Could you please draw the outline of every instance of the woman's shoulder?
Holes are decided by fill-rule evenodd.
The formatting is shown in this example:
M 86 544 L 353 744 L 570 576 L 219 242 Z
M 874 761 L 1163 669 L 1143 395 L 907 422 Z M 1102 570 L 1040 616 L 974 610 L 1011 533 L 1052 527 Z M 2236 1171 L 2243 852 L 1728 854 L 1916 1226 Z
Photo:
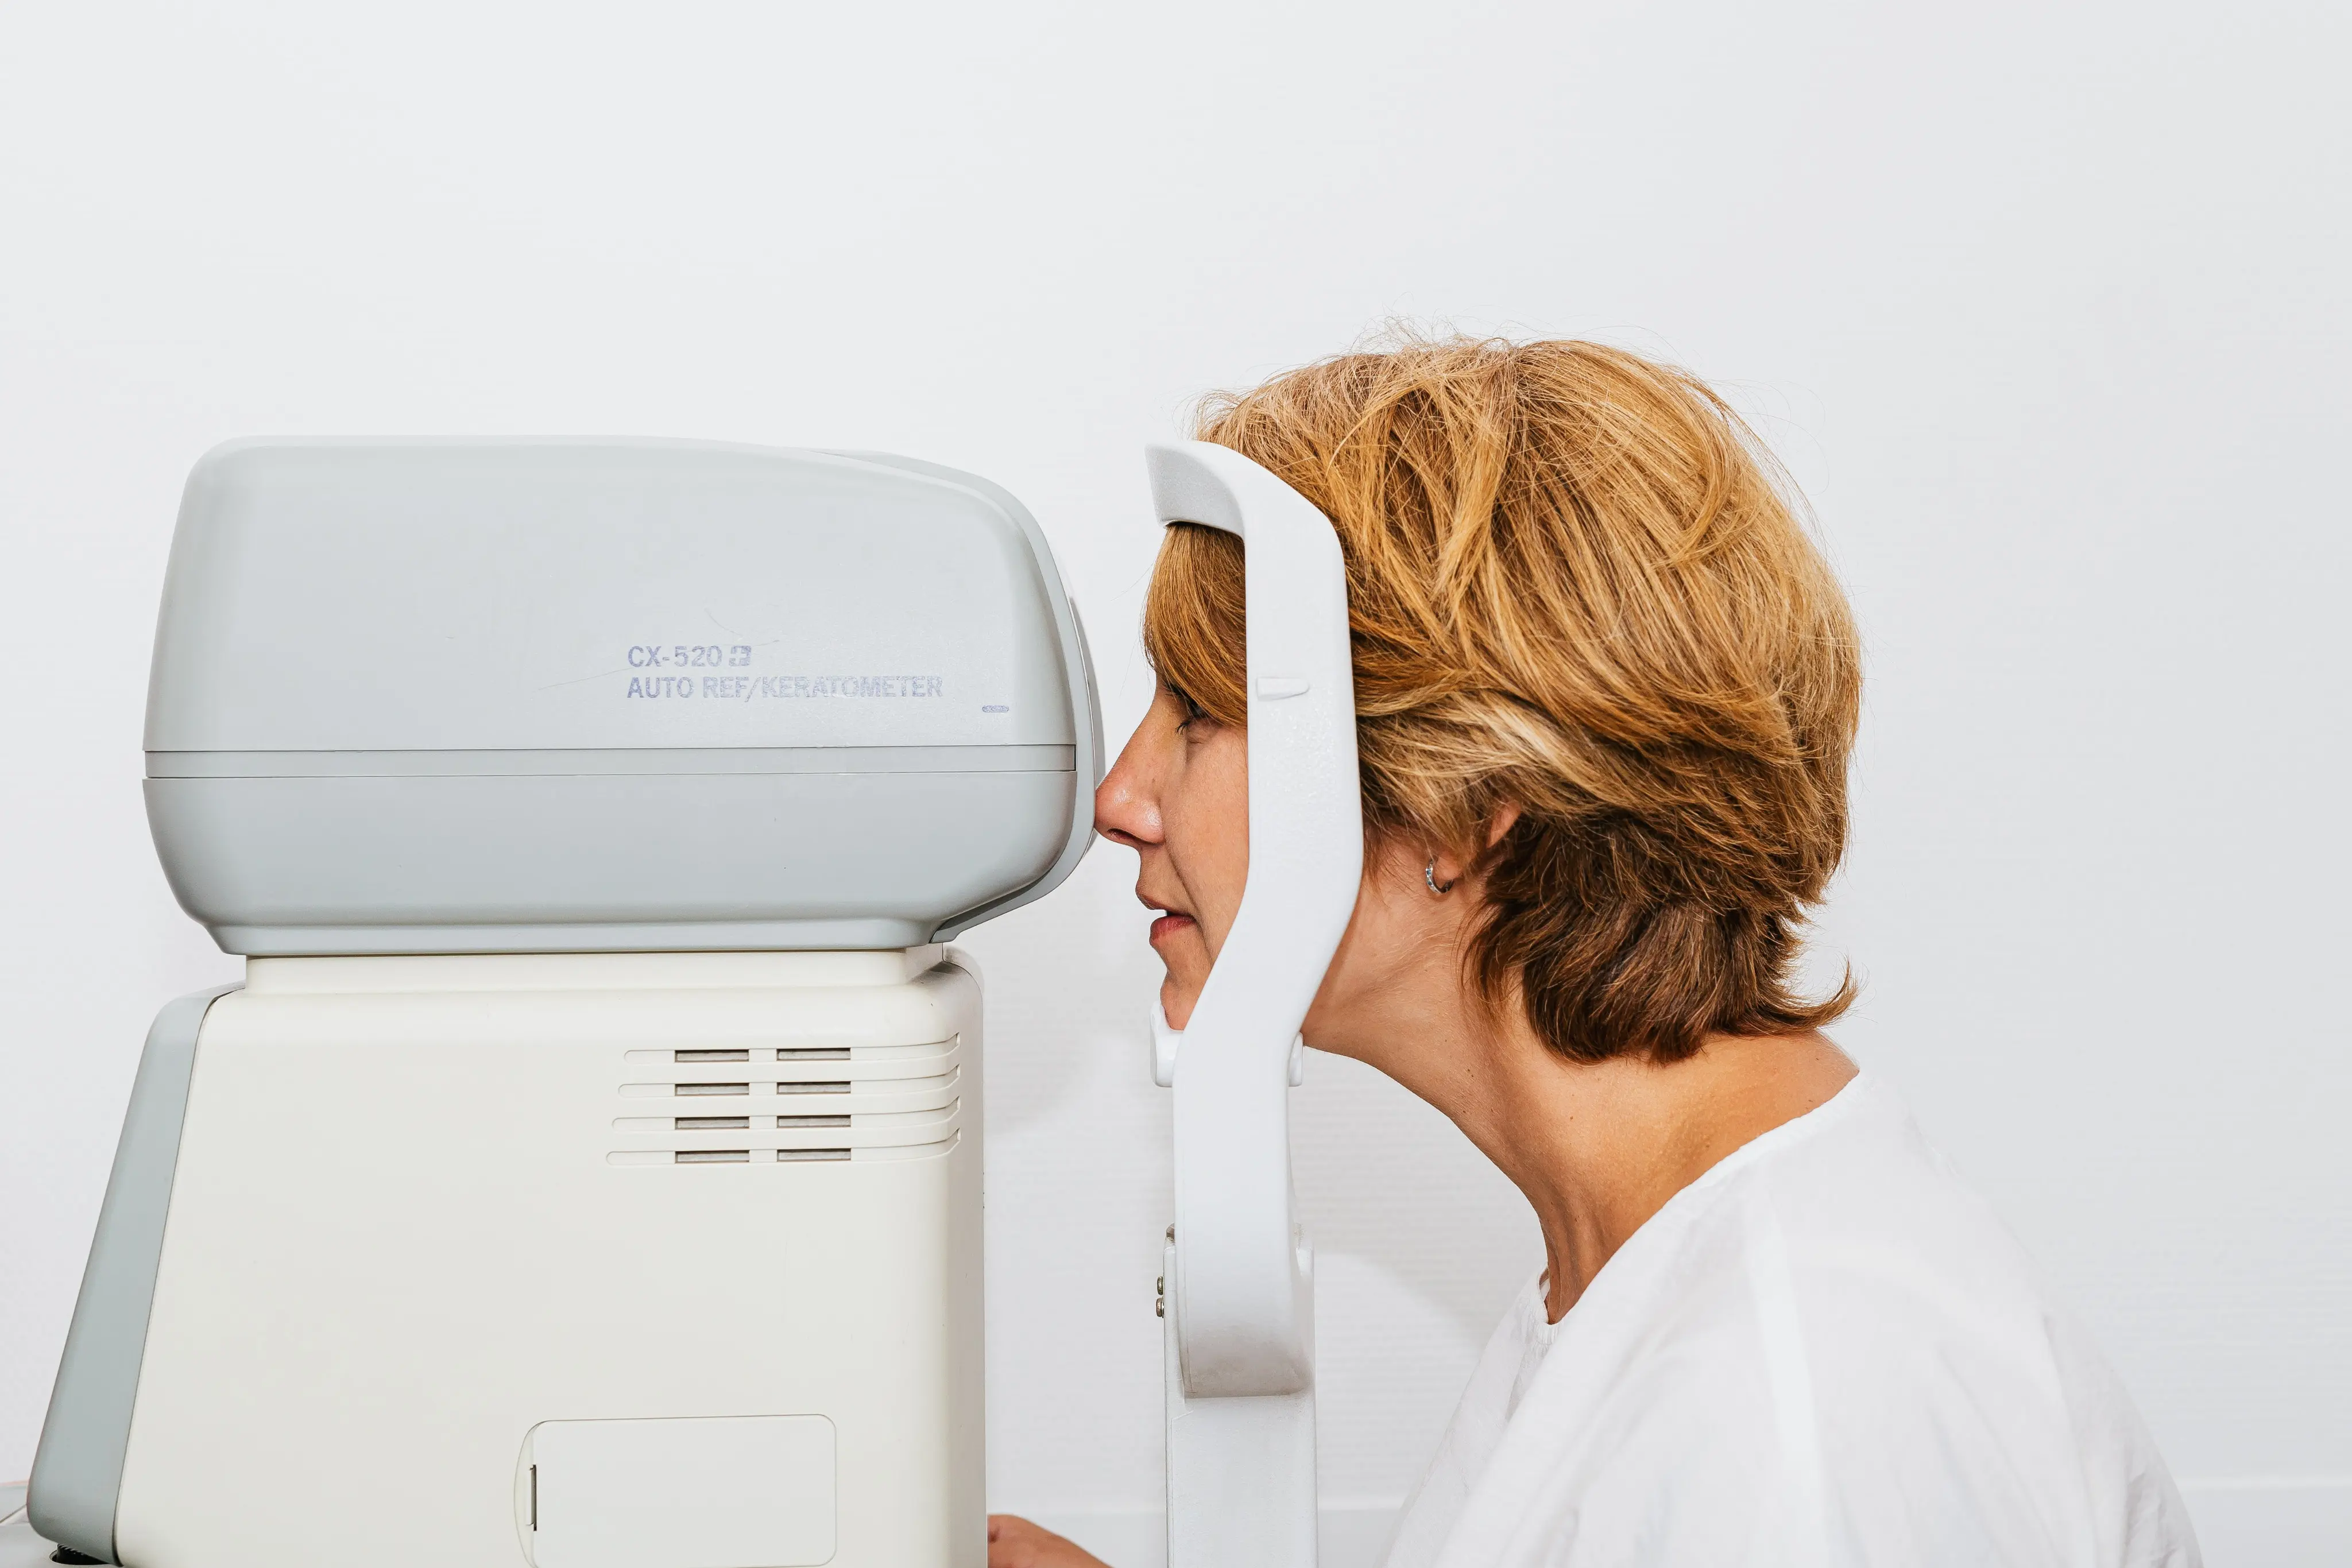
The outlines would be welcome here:
M 1743 1148 L 1661 1211 L 1655 1232 L 1629 1244 L 1571 1312 L 1513 1426 L 1531 1493 L 1576 1508 L 1596 1540 L 1654 1516 L 1659 1490 L 1712 1500 L 1736 1532 L 1791 1507 L 1813 1527 L 1868 1546 L 1867 1562 L 2040 1561 L 2061 1541 L 2060 1558 L 2104 1563 L 2193 1562 L 2147 1545 L 2189 1539 L 2161 1461 L 2121 1386 L 2003 1224 L 1927 1142 L 1894 1091 L 1864 1075 L 1825 1105 Z
M 1895 1092 L 1865 1073 L 1824 1104 L 1744 1145 L 1675 1197 L 1612 1258 L 1563 1322 L 1545 1375 L 1559 1397 L 1634 1419 L 1672 1418 L 1687 1398 L 1736 1423 L 1738 1410 L 1777 1423 L 1798 1381 L 1848 1408 L 1862 1401 L 1880 1410 L 1922 1410 L 1924 1386 L 1962 1376 L 2058 1386 L 2047 1323 L 2058 1312 L 2020 1243 L 1926 1140 Z
M 2066 1390 L 2109 1385 L 2069 1364 L 2097 1354 L 2013 1233 L 1929 1142 L 1893 1088 L 1864 1073 L 1822 1106 L 1752 1141 L 1677 1195 L 1612 1258 L 1559 1327 L 1553 1375 L 1584 1384 L 1588 1399 L 1639 1384 L 1642 1406 L 1671 1409 L 1678 1385 L 1712 1397 L 1732 1384 L 1751 1384 L 1770 1403 L 1769 1374 L 1796 1366 L 1810 1382 L 1842 1384 L 1841 1396 L 1917 1409 L 1921 1393 L 1959 1378 L 2029 1384 L 2059 1398 Z
M 2090 1351 L 2086 1334 L 2055 1328 L 2071 1321 L 2068 1311 L 2013 1231 L 1928 1139 L 1893 1087 L 1865 1072 L 1814 1113 L 1782 1126 L 1725 1163 L 1718 1188 L 1687 1241 L 1684 1285 L 1717 1300 L 1723 1319 L 1748 1333 L 1801 1333 L 1806 1362 L 1816 1380 L 1846 1374 L 1855 1393 L 1916 1404 L 1922 1384 L 1965 1375 L 1973 1381 L 2018 1379 L 2051 1392 L 2077 1382 L 2061 1364 Z
M 2041 1296 L 2040 1278 L 2016 1237 L 1925 1135 L 1895 1090 L 1866 1071 L 1853 1078 L 1828 1102 L 1738 1148 L 1670 1200 L 1625 1245 L 1595 1281 L 1594 1295 L 1644 1295 L 1663 1291 L 1685 1300 L 1720 1295 L 1724 1305 L 1743 1318 L 1754 1297 L 1759 1272 L 1780 1277 L 1802 1297 L 1890 1292 L 1948 1303 Z
M 1898 1093 L 1882 1079 L 1864 1072 L 1820 1110 L 1771 1134 L 1801 1134 L 1768 1149 L 1734 1180 L 1740 1200 L 1727 1217 L 1749 1239 L 1742 1249 L 1751 1269 L 1784 1259 L 1790 1285 L 1801 1298 L 1829 1308 L 1841 1299 L 1870 1299 L 1883 1310 L 1904 1306 L 1971 1324 L 2003 1308 L 2039 1316 L 2051 1304 L 2047 1283 L 2013 1231 L 1927 1136 Z M 1759 1233 L 1770 1240 L 1759 1252 Z

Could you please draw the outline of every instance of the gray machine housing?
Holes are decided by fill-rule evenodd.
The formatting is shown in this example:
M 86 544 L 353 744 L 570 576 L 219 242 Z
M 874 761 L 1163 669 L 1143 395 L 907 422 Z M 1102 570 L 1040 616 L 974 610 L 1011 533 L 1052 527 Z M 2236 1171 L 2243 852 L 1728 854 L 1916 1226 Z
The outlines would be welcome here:
M 1016 499 L 984 479 L 897 456 L 646 440 L 421 441 L 257 440 L 217 447 L 191 474 L 173 545 L 156 639 L 145 738 L 149 821 L 173 892 L 226 951 L 250 955 L 906 947 L 946 937 L 1056 886 L 1085 851 L 1102 757 L 1099 715 L 1082 628 L 1036 523 Z
M 30 1523 L 49 1540 L 100 1562 L 115 1563 L 114 1523 L 199 1033 L 213 1001 L 238 988 L 228 985 L 178 998 L 163 1008 L 151 1028 L 139 1065 L 86 1270 L 37 1448 L 31 1482 Z

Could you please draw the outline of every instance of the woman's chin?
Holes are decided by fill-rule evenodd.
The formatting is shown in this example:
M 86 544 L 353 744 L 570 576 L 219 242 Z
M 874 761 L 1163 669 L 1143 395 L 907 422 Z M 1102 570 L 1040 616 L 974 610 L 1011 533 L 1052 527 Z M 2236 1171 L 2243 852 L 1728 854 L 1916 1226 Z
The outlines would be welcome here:
M 1170 1028 L 1180 1031 L 1188 1026 L 1191 1013 L 1198 998 L 1200 987 L 1181 984 L 1172 976 L 1164 980 L 1159 993 L 1161 1011 Z

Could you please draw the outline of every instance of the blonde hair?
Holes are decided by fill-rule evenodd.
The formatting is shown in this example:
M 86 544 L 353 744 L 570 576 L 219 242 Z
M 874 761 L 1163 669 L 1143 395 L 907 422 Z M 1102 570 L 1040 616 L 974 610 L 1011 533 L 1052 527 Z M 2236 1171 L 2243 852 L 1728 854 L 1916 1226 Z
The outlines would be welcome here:
M 1486 901 L 1466 957 L 1473 981 L 1490 1005 L 1515 1001 L 1552 1049 L 1582 1061 L 1634 1052 L 1669 1062 L 1693 1053 L 1707 1034 L 1769 1035 L 1819 1027 L 1845 1010 L 1853 985 L 1811 1002 L 1793 990 L 1798 926 L 1839 863 L 1847 825 L 1845 772 L 1860 706 L 1858 641 L 1841 589 L 1793 512 L 1773 459 L 1718 396 L 1688 373 L 1595 343 L 1443 340 L 1338 356 L 1201 405 L 1197 435 L 1241 452 L 1286 480 L 1334 522 L 1348 570 L 1361 782 L 1369 834 L 1455 852 L 1483 874 Z M 1245 723 L 1242 544 L 1233 535 L 1181 524 L 1169 528 L 1146 601 L 1145 649 L 1162 679 L 1224 724 Z M 1520 817 L 1490 849 L 1488 827 L 1507 805 Z

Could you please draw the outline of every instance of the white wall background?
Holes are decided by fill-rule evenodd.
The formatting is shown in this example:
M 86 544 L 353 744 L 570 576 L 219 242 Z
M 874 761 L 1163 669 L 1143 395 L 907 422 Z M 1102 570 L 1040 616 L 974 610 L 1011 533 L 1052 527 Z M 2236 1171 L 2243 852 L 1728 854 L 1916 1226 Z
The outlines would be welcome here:
M 1331 351 L 1391 315 L 1627 342 L 1691 364 L 1748 408 L 1807 486 L 1870 638 L 1871 684 L 1853 856 L 1823 932 L 1869 987 L 1842 1039 L 1898 1085 L 2095 1322 L 2187 1485 L 2215 1563 L 2314 1564 L 2352 1558 L 2352 1066 L 2346 1013 L 2347 406 L 2346 12 L 2319 5 L 1442 4 L 864 5 L 505 4 L 107 5 L 56 2 L 0 11 L 0 1478 L 27 1469 L 140 1040 L 156 1005 L 234 969 L 173 907 L 148 848 L 136 783 L 147 642 L 180 481 L 205 446 L 239 434 L 616 432 L 896 449 L 986 472 L 1028 499 L 1094 621 L 1110 721 L 1122 736 L 1149 694 L 1131 633 L 1153 545 L 1138 453 L 1194 394 Z M 1150 962 L 1123 854 L 1104 852 L 1057 897 L 975 936 L 992 977 L 992 1488 L 997 1505 L 1045 1512 L 1144 1568 L 1158 1488 L 1158 1345 L 1150 1292 L 1166 1207 L 1165 1110 L 1144 1070 Z M 1489 1321 L 1536 1256 L 1513 1194 L 1434 1116 L 1348 1064 L 1318 1060 L 1300 1097 L 1300 1170 L 1324 1259 L 1324 1484 L 1350 1563 L 1411 1484 Z

